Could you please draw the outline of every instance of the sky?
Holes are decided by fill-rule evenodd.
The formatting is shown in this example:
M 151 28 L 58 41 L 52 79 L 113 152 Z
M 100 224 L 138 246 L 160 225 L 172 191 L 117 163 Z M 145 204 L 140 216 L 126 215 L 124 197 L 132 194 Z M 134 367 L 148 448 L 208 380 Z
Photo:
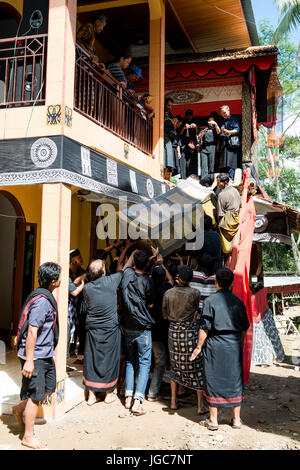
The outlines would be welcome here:
M 279 10 L 276 4 L 275 0 L 252 0 L 252 5 L 256 22 L 258 26 L 259 21 L 268 18 L 273 26 L 277 26 L 278 22 Z M 300 38 L 300 27 L 298 30 L 291 33 L 291 39 L 298 45 Z

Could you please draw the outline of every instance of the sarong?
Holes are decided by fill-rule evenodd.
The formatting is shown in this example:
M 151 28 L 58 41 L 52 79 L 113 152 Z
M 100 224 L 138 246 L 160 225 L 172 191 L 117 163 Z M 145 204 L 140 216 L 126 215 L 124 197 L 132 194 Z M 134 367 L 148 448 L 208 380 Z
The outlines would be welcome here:
M 243 348 L 240 333 L 227 333 L 229 334 L 212 335 L 208 337 L 203 349 L 204 375 L 204 395 L 209 406 L 214 407 L 234 407 L 241 406 L 243 399 Z
M 183 322 L 170 322 L 169 326 L 168 343 L 170 358 L 171 371 L 170 378 L 177 383 L 191 389 L 199 391 L 203 391 L 203 357 L 202 353 L 192 363 L 189 359 L 198 342 L 199 322 L 189 321 Z
M 83 383 L 86 389 L 98 392 L 106 392 L 114 390 L 118 379 L 120 360 L 120 344 L 121 338 L 119 326 L 97 328 L 93 328 L 87 325 L 84 361 Z
M 222 251 L 224 254 L 228 254 L 232 253 L 233 248 L 234 238 L 238 230 L 239 226 L 239 216 L 238 212 L 233 212 L 227 211 L 221 220 L 219 224 L 219 231 L 221 238 Z

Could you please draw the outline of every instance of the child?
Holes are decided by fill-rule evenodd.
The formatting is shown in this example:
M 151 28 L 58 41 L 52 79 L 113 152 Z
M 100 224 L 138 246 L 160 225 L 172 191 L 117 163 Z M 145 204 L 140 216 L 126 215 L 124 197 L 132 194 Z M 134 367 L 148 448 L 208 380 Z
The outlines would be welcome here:
M 150 105 L 152 101 L 152 96 L 149 94 L 147 93 L 143 95 L 141 101 L 146 111 L 147 117 L 149 121 L 153 121 L 151 120 L 155 117 L 155 113 L 154 110 Z

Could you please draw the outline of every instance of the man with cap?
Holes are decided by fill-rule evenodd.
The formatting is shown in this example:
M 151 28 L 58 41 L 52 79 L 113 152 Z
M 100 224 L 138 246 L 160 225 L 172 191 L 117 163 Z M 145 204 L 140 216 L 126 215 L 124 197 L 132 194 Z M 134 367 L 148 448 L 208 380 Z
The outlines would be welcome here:
M 197 391 L 198 402 L 197 413 L 200 415 L 206 412 L 203 402 L 203 380 L 202 355 L 198 356 L 197 361 L 190 363 L 189 357 L 195 348 L 198 340 L 199 322 L 198 318 L 201 295 L 198 290 L 190 287 L 189 284 L 192 280 L 193 276 L 193 270 L 185 265 L 178 266 L 178 274 L 176 280 L 177 285 L 164 294 L 162 309 L 163 317 L 169 320 L 168 344 L 170 357 L 171 373 L 171 409 L 176 411 L 178 407 L 177 396 L 178 384 Z
M 127 74 L 127 91 L 131 94 L 135 94 L 135 83 L 138 81 L 143 79 L 142 72 L 141 68 L 135 65 L 131 66 Z

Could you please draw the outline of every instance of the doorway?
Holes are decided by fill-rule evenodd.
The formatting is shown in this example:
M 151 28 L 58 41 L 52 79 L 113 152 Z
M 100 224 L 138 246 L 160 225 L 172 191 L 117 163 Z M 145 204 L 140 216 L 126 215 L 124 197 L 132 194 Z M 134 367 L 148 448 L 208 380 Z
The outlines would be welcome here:
M 6 191 L 0 191 L 0 297 L 1 301 L 0 318 L 0 339 L 4 340 L 10 347 L 11 337 L 16 334 L 22 302 L 23 290 L 23 281 L 24 259 L 25 235 L 26 222 L 22 208 L 17 199 L 10 193 Z

